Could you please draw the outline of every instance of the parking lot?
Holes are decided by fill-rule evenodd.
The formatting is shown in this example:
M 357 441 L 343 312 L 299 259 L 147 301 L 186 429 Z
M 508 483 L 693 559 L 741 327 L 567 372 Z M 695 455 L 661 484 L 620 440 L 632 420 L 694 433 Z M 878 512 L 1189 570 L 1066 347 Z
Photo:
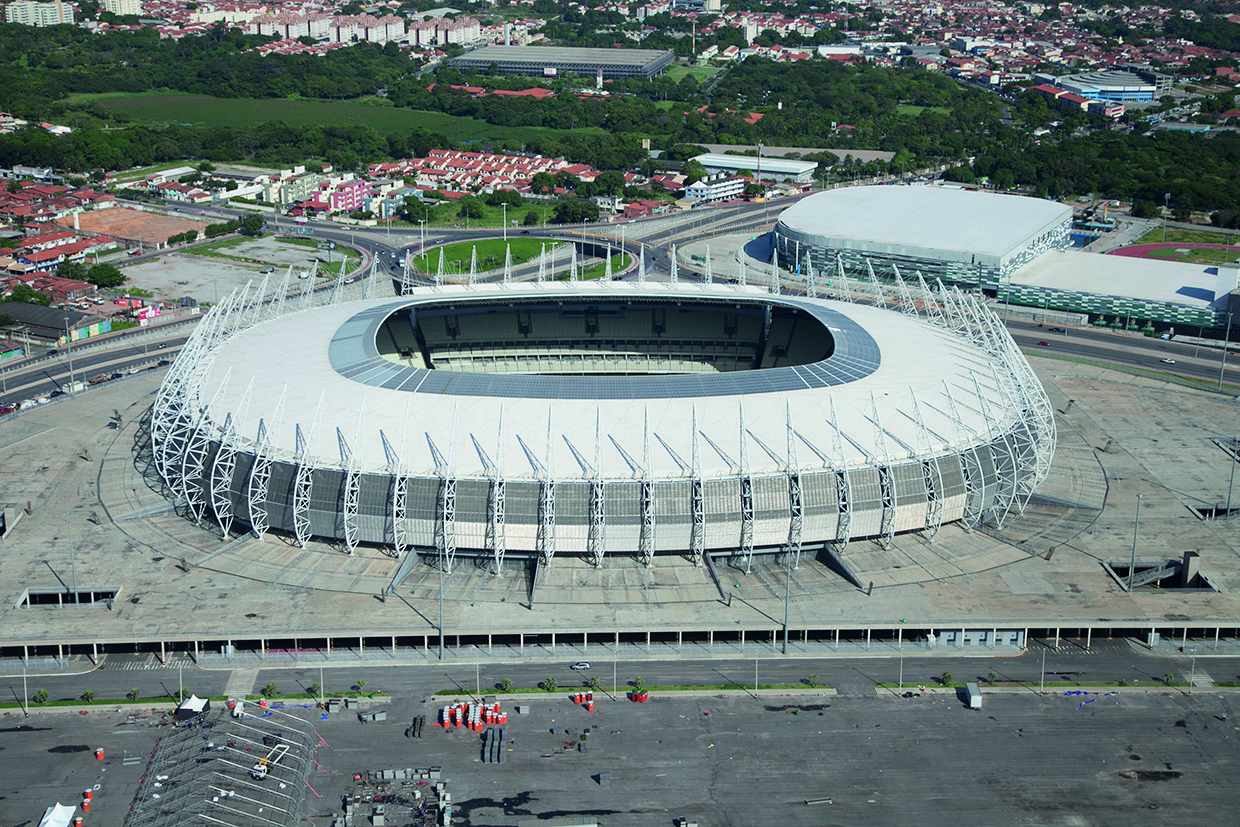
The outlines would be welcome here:
M 502 703 L 508 713 L 505 763 L 484 763 L 482 733 L 429 725 L 447 700 L 400 697 L 370 709 L 387 711 L 387 720 L 361 724 L 355 712 L 343 711 L 323 721 L 315 709 L 295 710 L 314 724 L 322 741 L 316 752 L 305 821 L 319 826 L 342 813 L 342 795 L 358 795 L 357 825 L 370 818 L 374 794 L 411 798 L 418 781 L 395 780 L 378 789 L 366 772 L 439 766 L 453 802 L 453 824 L 463 827 L 514 825 L 519 820 L 592 816 L 602 825 L 668 825 L 682 815 L 706 825 L 942 824 L 1218 824 L 1235 808 L 1236 723 L 1224 720 L 1230 696 L 1158 694 L 1132 689 L 1113 695 L 987 694 L 982 711 L 970 711 L 952 694 L 909 699 L 885 696 L 652 697 L 641 704 L 597 694 L 595 712 L 588 712 L 562 692 L 527 701 L 531 713 L 517 716 L 514 700 Z M 143 767 L 123 764 L 123 754 L 148 754 L 165 728 L 152 727 L 155 718 L 92 710 L 88 716 L 65 713 L 36 714 L 27 732 L 9 715 L 0 728 L 0 827 L 34 823 L 51 802 L 76 803 L 82 790 L 100 784 L 88 825 L 120 827 Z M 407 738 L 405 732 L 415 714 L 428 716 L 422 739 Z M 409 812 L 393 804 L 389 824 L 401 824 Z M 106 747 L 105 761 L 95 761 L 94 747 Z

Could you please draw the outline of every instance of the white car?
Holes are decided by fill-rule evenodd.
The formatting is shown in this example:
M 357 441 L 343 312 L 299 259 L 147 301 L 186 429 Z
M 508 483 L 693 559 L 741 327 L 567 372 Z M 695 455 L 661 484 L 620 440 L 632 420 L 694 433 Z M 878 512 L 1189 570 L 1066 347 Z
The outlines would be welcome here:
M 1168 358 L 1164 358 L 1159 361 L 1164 364 L 1176 364 L 1176 360 Z
M 573 664 L 569 667 L 574 671 L 582 671 L 590 669 L 590 663 L 582 661 Z

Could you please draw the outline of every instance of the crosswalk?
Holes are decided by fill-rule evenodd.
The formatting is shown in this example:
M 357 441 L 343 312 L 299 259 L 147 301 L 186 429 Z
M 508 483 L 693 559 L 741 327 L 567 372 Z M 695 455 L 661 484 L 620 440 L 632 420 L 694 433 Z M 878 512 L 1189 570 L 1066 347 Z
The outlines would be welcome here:
M 193 668 L 195 665 L 193 661 L 187 658 L 171 658 L 165 663 L 160 663 L 157 657 L 153 655 L 142 661 L 134 661 L 114 662 L 106 659 L 100 668 L 104 670 L 117 671 L 142 671 L 184 668 Z

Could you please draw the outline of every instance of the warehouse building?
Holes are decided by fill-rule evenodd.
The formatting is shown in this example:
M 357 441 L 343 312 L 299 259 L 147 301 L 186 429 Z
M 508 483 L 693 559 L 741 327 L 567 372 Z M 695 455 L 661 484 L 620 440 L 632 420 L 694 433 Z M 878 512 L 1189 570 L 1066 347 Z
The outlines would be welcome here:
M 673 51 L 525 46 L 485 46 L 453 59 L 448 63 L 452 68 L 484 72 L 494 66 L 500 74 L 554 77 L 568 73 L 593 78 L 601 72 L 604 79 L 637 77 L 654 78 L 673 63 Z

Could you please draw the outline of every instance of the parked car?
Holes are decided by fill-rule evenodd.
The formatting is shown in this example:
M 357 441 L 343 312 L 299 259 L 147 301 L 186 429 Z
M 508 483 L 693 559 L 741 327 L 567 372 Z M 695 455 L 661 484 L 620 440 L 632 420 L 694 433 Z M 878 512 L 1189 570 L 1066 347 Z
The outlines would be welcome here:
M 582 661 L 570 665 L 570 669 L 574 671 L 582 671 L 590 669 L 590 663 Z

